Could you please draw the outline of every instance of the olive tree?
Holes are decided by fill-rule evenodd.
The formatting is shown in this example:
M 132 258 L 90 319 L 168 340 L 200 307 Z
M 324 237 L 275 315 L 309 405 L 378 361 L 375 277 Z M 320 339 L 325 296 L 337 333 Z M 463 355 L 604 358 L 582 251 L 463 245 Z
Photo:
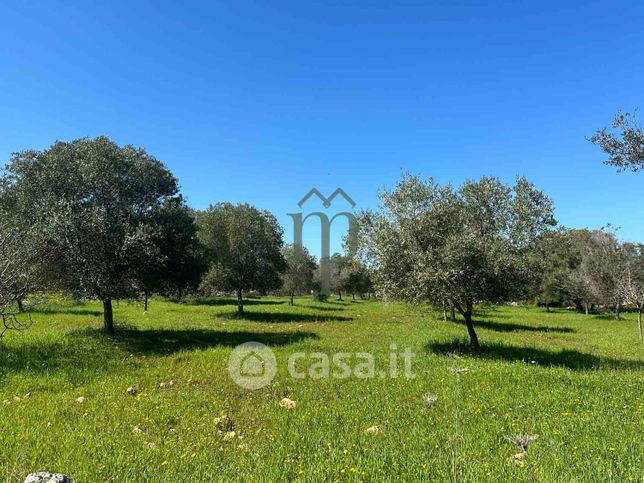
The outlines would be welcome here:
M 359 259 L 350 259 L 347 264 L 346 269 L 346 279 L 344 283 L 344 288 L 346 292 L 351 294 L 354 301 L 356 293 L 357 294 L 362 297 L 366 294 L 370 293 L 373 289 L 373 285 L 368 268 Z
M 0 221 L 0 316 L 2 323 L 0 330 L 0 340 L 6 331 L 11 329 L 20 330 L 25 328 L 30 324 L 22 321 L 16 315 L 14 308 L 19 308 L 20 313 L 24 311 L 20 304 L 32 288 L 33 280 L 33 267 L 29 242 L 24 240 L 31 234 L 19 230 L 16 226 L 7 222 L 4 216 Z
M 612 130 L 605 128 L 598 130 L 588 139 L 594 144 L 598 146 L 609 158 L 604 163 L 610 165 L 617 167 L 619 171 L 629 170 L 636 172 L 644 169 L 644 131 L 633 114 L 618 111 L 612 124 Z
M 202 248 L 197 237 L 197 227 L 193 210 L 187 207 L 180 198 L 172 198 L 164 203 L 154 215 L 155 231 L 153 241 L 158 248 L 160 254 L 153 260 L 141 260 L 141 266 L 137 268 L 137 277 L 144 296 L 144 310 L 147 310 L 149 294 L 155 292 L 166 294 L 177 294 L 180 299 L 184 290 L 197 288 L 203 275 L 205 268 Z
M 349 276 L 351 260 L 349 256 L 338 253 L 334 253 L 329 259 L 329 268 L 330 266 L 329 275 L 330 278 L 329 283 L 330 291 L 338 293 L 338 299 L 343 301 L 342 294 L 346 289 Z
M 625 261 L 622 246 L 613 232 L 606 230 L 594 230 L 589 232 L 580 267 L 589 287 L 592 300 L 606 308 L 614 311 L 616 320 L 620 319 L 621 309 L 624 303 L 624 295 L 621 289 L 621 281 L 625 272 Z
M 286 269 L 286 262 L 282 254 L 283 240 L 283 231 L 273 214 L 267 211 L 261 211 L 248 204 L 219 203 L 198 214 L 199 237 L 205 248 L 209 267 L 202 283 L 202 288 L 207 291 L 221 290 L 235 292 L 237 296 L 237 310 L 240 315 L 244 313 L 243 292 L 251 290 L 265 291 L 279 288 L 281 284 L 280 276 Z
M 621 283 L 621 289 L 627 303 L 633 304 L 637 308 L 638 314 L 637 320 L 640 341 L 643 337 L 642 320 L 642 314 L 644 310 L 644 245 L 640 244 L 629 244 L 624 244 L 625 273 Z
M 440 185 L 432 179 L 425 181 L 405 173 L 394 190 L 385 190 L 380 193 L 381 205 L 379 212 L 365 211 L 360 214 L 358 237 L 362 256 L 375 270 L 375 283 L 380 293 L 386 298 L 397 298 L 417 303 L 428 302 L 440 307 L 446 300 L 452 303 L 465 320 L 471 344 L 475 347 L 479 345 L 472 318 L 474 303 L 479 302 L 498 302 L 507 301 L 525 294 L 533 278 L 532 267 L 526 255 L 543 235 L 554 225 L 552 201 L 523 178 L 518 178 L 513 188 L 494 178 L 483 178 L 478 181 L 467 181 L 457 191 L 450 185 Z
M 566 288 L 568 283 L 571 271 L 578 263 L 578 256 L 572 241 L 571 230 L 561 229 L 545 234 L 537 244 L 532 255 L 534 264 L 539 268 L 535 273 L 536 277 L 535 292 L 537 301 L 544 305 L 547 312 L 553 303 L 561 305 L 569 298 Z M 578 307 L 581 311 L 581 302 L 583 298 L 578 300 Z
M 171 199 L 179 200 L 177 181 L 164 165 L 143 149 L 128 145 L 120 147 L 104 135 L 93 139 L 85 138 L 69 142 L 57 142 L 43 151 L 25 151 L 13 154 L 3 176 L 3 186 L 11 192 L 13 214 L 23 225 L 32 227 L 39 237 L 39 250 L 42 257 L 47 257 L 48 269 L 46 273 L 48 286 L 72 291 L 80 296 L 94 297 L 102 300 L 104 327 L 109 334 L 114 332 L 112 300 L 136 295 L 139 284 L 138 275 L 141 266 L 155 263 L 160 255 L 156 217 L 159 210 Z
M 290 298 L 290 305 L 294 305 L 294 294 L 301 294 L 306 291 L 310 291 L 313 287 L 314 272 L 318 266 L 315 259 L 304 246 L 297 244 L 289 244 L 284 247 L 283 253 L 286 263 L 286 269 L 282 275 L 283 288 L 288 294 Z

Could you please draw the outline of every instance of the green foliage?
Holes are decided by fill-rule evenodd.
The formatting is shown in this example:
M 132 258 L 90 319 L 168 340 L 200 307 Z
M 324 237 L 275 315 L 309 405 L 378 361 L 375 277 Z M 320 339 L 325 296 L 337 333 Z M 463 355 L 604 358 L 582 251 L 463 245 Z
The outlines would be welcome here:
M 291 303 L 295 294 L 301 295 L 312 290 L 313 286 L 314 273 L 317 267 L 316 259 L 310 254 L 306 248 L 300 245 L 295 245 L 291 244 L 284 247 L 282 252 L 286 263 L 286 269 L 282 275 L 283 290 L 291 296 Z
M 242 291 L 256 290 L 261 292 L 279 288 L 281 284 L 280 274 L 286 270 L 286 263 L 281 251 L 283 246 L 282 229 L 273 215 L 267 211 L 261 211 L 251 205 L 245 204 L 218 203 L 210 206 L 207 210 L 198 214 L 199 237 L 206 250 L 206 255 L 210 267 L 202 283 L 202 287 L 206 292 L 225 291 L 236 291 L 240 302 L 239 311 L 243 313 Z
M 206 268 L 205 263 L 203 249 L 197 237 L 197 228 L 193 211 L 182 203 L 181 199 L 171 199 L 162 205 L 154 216 L 154 224 L 156 228 L 153 241 L 159 250 L 159 256 L 152 260 L 144 260 L 138 271 L 138 278 L 142 289 L 148 293 L 181 294 L 185 289 L 197 289 Z
M 632 170 L 630 171 L 637 172 L 644 169 L 644 132 L 633 114 L 618 111 L 612 124 L 613 131 L 604 128 L 597 131 L 589 140 L 600 148 L 609 157 L 604 163 L 610 165 L 617 167 L 619 171 Z
M 495 178 L 483 178 L 478 181 L 468 181 L 456 192 L 450 185 L 441 186 L 432 179 L 426 182 L 406 174 L 394 190 L 381 193 L 382 207 L 380 212 L 364 212 L 359 219 L 359 233 L 362 255 L 376 269 L 375 282 L 380 292 L 387 298 L 401 299 L 417 303 L 428 302 L 440 307 L 446 300 L 454 305 L 465 318 L 473 346 L 478 343 L 471 321 L 472 308 L 475 301 L 498 302 L 512 300 L 527 294 L 533 283 L 535 266 L 531 264 L 529 254 L 540 238 L 555 224 L 552 214 L 552 202 L 523 178 L 519 178 L 514 187 L 508 187 Z
M 362 297 L 373 292 L 374 288 L 370 272 L 366 266 L 359 260 L 355 259 L 350 259 L 347 264 L 346 269 L 347 274 L 344 284 L 344 289 L 346 292 L 351 294 L 354 299 L 356 294 Z
M 12 214 L 19 226 L 29 226 L 37 233 L 40 258 L 47 261 L 47 286 L 69 290 L 81 296 L 98 297 L 106 302 L 106 329 L 112 331 L 111 299 L 133 296 L 137 293 L 140 267 L 158 264 L 161 253 L 157 243 L 159 236 L 156 224 L 158 214 L 168 202 L 180 203 L 176 180 L 162 163 L 141 149 L 128 145 L 120 147 L 106 137 L 101 136 L 94 139 L 81 139 L 70 142 L 57 142 L 44 151 L 26 151 L 14 154 L 6 167 L 2 185 L 9 193 Z

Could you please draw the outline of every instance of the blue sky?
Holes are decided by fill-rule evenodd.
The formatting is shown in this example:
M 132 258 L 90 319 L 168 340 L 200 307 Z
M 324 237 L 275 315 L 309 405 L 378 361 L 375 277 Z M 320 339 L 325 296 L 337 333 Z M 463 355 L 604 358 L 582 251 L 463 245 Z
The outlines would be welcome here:
M 118 142 L 143 146 L 174 171 L 190 204 L 200 209 L 217 200 L 245 201 L 275 212 L 291 239 L 289 212 L 298 212 L 297 201 L 314 185 L 326 194 L 342 186 L 362 208 L 377 206 L 377 189 L 394 184 L 403 170 L 455 184 L 484 175 L 495 175 L 508 182 L 523 174 L 555 200 L 559 222 L 573 227 L 617 225 L 624 239 L 644 241 L 642 174 L 621 173 L 602 164 L 602 154 L 584 138 L 610 122 L 616 109 L 644 108 L 644 4 L 640 2 L 514 2 L 457 1 L 431 2 L 264 1 L 192 2 L 38 2 L 4 0 L 0 7 L 0 157 L 5 163 L 12 151 L 49 146 L 53 141 L 106 134 Z M 317 227 L 310 225 L 305 240 L 312 240 Z

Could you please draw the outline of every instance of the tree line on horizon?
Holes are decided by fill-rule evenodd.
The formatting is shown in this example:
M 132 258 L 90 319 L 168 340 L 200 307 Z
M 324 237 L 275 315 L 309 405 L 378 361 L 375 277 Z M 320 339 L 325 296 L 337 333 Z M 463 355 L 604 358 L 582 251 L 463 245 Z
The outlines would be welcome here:
M 282 228 L 273 214 L 247 204 L 216 203 L 201 211 L 191 209 L 181 196 L 177 180 L 164 164 L 142 149 L 128 145 L 121 147 L 105 136 L 55 143 L 44 151 L 28 150 L 13 154 L 0 179 L 0 311 L 5 327 L 15 305 L 20 310 L 27 295 L 37 291 L 62 291 L 103 302 L 104 331 L 114 333 L 113 300 L 143 297 L 145 310 L 151 293 L 181 297 L 186 292 L 205 294 L 226 293 L 237 295 L 237 314 L 244 314 L 243 296 L 249 292 L 287 294 L 292 305 L 295 296 L 319 290 L 319 263 L 304 247 L 284 244 Z M 639 333 L 642 338 L 641 318 L 644 307 L 644 244 L 622 243 L 610 228 L 596 230 L 559 228 L 553 216 L 553 201 L 521 176 L 512 187 L 491 176 L 467 181 L 457 188 L 405 174 L 394 189 L 380 192 L 381 209 L 360 212 L 352 239 L 357 245 L 330 257 L 331 289 L 338 294 L 377 295 L 384 299 L 423 303 L 462 314 L 472 346 L 479 345 L 472 316 L 475 304 L 532 301 L 549 307 L 570 305 L 585 314 L 598 309 L 614 311 L 616 318 L 629 305 L 638 311 Z M 638 172 L 644 165 L 644 134 L 631 116 L 619 112 L 613 125 L 620 133 L 602 129 L 589 139 L 609 155 L 608 164 Z

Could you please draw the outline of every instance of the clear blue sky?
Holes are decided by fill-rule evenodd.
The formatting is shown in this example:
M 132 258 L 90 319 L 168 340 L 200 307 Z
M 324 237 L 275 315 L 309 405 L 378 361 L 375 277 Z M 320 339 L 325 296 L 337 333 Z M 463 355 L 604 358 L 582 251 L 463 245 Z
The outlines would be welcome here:
M 375 207 L 377 188 L 393 185 L 403 170 L 459 184 L 463 179 L 495 174 L 507 182 L 522 173 L 555 199 L 559 222 L 572 227 L 599 227 L 609 222 L 621 227 L 622 238 L 644 242 L 643 174 L 619 174 L 601 163 L 603 155 L 584 139 L 596 128 L 608 124 L 617 109 L 644 108 L 644 2 L 527 2 L 445 1 L 441 2 L 319 1 L 136 2 L 4 1 L 0 5 L 0 156 L 5 163 L 12 151 L 49 146 L 53 141 L 106 134 L 118 142 L 140 145 L 165 162 L 178 177 L 189 204 L 200 209 L 217 200 L 246 201 L 275 212 L 291 238 L 289 212 L 298 211 L 297 202 L 313 185 L 326 194 L 342 186 L 361 207 Z

